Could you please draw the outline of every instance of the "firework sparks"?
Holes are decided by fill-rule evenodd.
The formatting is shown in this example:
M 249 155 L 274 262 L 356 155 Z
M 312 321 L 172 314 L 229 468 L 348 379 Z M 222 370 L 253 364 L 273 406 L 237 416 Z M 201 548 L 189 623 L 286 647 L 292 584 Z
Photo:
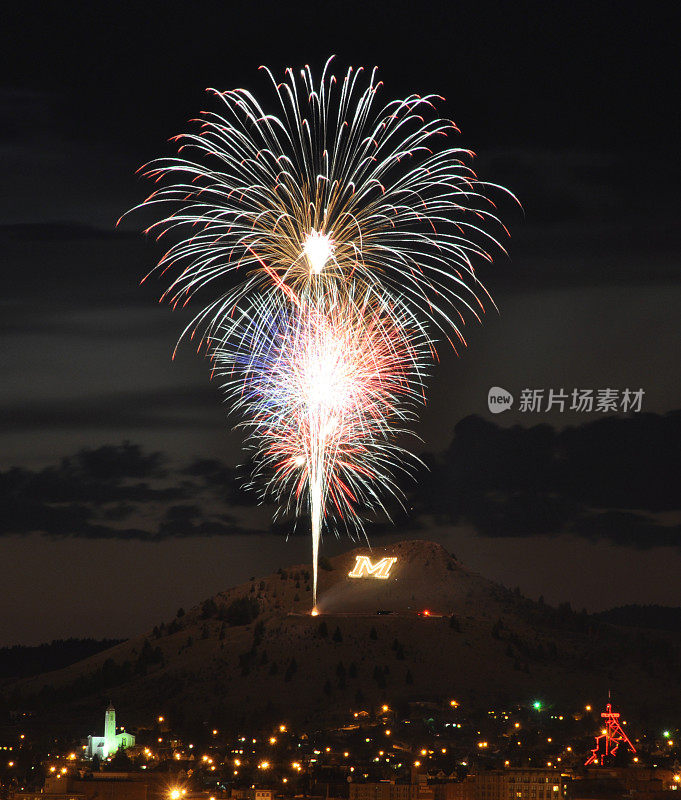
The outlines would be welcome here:
M 197 335 L 214 359 L 233 410 L 243 417 L 257 464 L 253 480 L 284 509 L 311 513 L 316 596 L 317 560 L 322 524 L 331 522 L 362 529 L 358 510 L 383 508 L 379 487 L 399 495 L 392 473 L 409 462 L 395 440 L 423 397 L 422 374 L 435 348 L 425 326 L 465 345 L 461 329 L 467 312 L 480 319 L 486 293 L 475 273 L 474 261 L 490 259 L 504 229 L 487 194 L 492 184 L 480 183 L 470 166 L 472 152 L 446 145 L 455 124 L 436 115 L 437 96 L 413 96 L 379 105 L 376 74 L 350 68 L 340 81 L 331 72 L 329 60 L 316 83 L 308 66 L 296 75 L 290 68 L 281 83 L 265 68 L 274 89 L 276 113 L 269 113 L 248 90 L 214 91 L 220 110 L 203 113 L 194 132 L 177 136 L 179 156 L 154 161 L 142 171 L 160 186 L 141 205 L 170 209 L 148 231 L 173 240 L 157 268 L 172 277 L 163 296 L 175 306 L 196 299 L 203 305 L 183 334 Z
M 386 509 L 377 486 L 399 498 L 401 494 L 393 476 L 396 471 L 407 471 L 417 462 L 395 441 L 423 400 L 423 370 L 430 352 L 426 333 L 405 307 L 393 302 L 388 308 L 367 291 L 358 297 L 352 291 L 342 299 L 333 294 L 320 298 L 314 308 L 294 305 L 271 318 L 272 301 L 260 298 L 242 320 L 227 325 L 224 338 L 213 346 L 213 356 L 233 411 L 243 420 L 256 465 L 254 480 L 264 496 L 275 499 L 283 513 L 293 509 L 299 517 L 307 507 L 310 513 L 313 545 L 313 597 L 316 601 L 318 552 L 324 518 L 329 517 L 353 531 L 363 530 L 361 511 Z M 262 321 L 256 329 L 251 322 L 254 317 Z

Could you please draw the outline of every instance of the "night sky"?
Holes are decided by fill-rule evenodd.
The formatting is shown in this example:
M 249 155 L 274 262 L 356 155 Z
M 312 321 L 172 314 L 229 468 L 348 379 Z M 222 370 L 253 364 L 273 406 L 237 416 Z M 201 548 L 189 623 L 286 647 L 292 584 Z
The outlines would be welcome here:
M 5 64 L 0 76 L 2 311 L 0 318 L 0 562 L 3 568 L 0 644 L 34 643 L 64 636 L 131 636 L 234 583 L 309 557 L 309 539 L 270 528 L 269 510 L 256 509 L 238 488 L 239 444 L 206 363 L 188 346 L 171 362 L 175 340 L 189 317 L 157 303 L 163 284 L 154 280 L 138 285 L 161 251 L 141 234 L 142 219 L 132 217 L 116 230 L 116 219 L 146 195 L 135 170 L 148 159 L 174 152 L 167 140 L 211 102 L 204 88 L 268 90 L 259 64 L 277 71 L 309 63 L 318 74 L 328 55 L 336 54 L 337 74 L 351 65 L 379 66 L 385 100 L 412 92 L 437 92 L 447 98 L 442 110 L 459 124 L 461 145 L 475 150 L 479 177 L 511 188 L 524 208 L 502 202 L 500 211 L 511 232 L 509 254 L 479 272 L 501 310 L 489 309 L 483 327 L 468 319 L 468 347 L 458 359 L 443 347 L 418 432 L 435 467 L 419 477 L 442 493 L 432 498 L 414 489 L 414 518 L 374 533 L 382 541 L 411 537 L 436 538 L 473 569 L 533 596 L 595 610 L 631 602 L 681 605 L 678 577 L 681 564 L 678 419 L 663 416 L 681 408 L 679 369 L 681 300 L 678 211 L 678 45 L 671 4 L 384 2 L 281 3 L 21 3 L 5 9 L 0 35 Z M 603 420 L 601 413 L 518 411 L 522 388 L 644 388 L 643 421 L 631 439 L 639 470 L 617 455 L 620 427 L 596 436 L 583 431 L 582 467 L 607 451 L 601 473 L 609 484 L 601 493 L 561 487 L 562 510 L 540 524 L 510 524 L 508 506 L 493 526 L 477 508 L 463 515 L 444 507 L 436 518 L 428 513 L 447 493 L 444 457 L 460 421 L 473 414 L 491 425 L 554 426 L 556 453 L 565 446 L 560 430 Z M 494 417 L 487 409 L 487 391 L 500 385 L 516 398 L 513 410 Z M 325 552 L 334 553 L 350 543 L 327 540 Z M 534 453 L 529 436 L 518 438 L 518 448 Z M 616 488 L 629 482 L 636 488 L 619 497 Z M 555 486 L 543 486 L 543 499 L 556 494 Z

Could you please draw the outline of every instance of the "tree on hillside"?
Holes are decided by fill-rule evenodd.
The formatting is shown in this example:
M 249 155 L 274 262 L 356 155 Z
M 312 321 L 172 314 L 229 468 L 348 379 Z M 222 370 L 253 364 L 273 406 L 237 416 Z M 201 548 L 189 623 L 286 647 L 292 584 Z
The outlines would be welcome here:
M 289 682 L 297 671 L 298 667 L 295 658 L 292 658 L 287 667 L 284 677 L 285 681 Z
M 228 607 L 222 609 L 220 615 L 223 620 L 234 626 L 246 625 L 256 618 L 260 612 L 260 606 L 257 599 L 249 597 L 236 598 Z

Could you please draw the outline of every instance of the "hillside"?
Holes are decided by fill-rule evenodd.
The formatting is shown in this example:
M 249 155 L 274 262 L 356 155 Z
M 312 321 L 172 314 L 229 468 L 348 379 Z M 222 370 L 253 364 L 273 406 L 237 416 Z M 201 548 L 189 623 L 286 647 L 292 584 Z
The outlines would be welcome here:
M 594 615 L 603 621 L 624 627 L 647 628 L 681 633 L 681 608 L 652 604 L 648 605 L 631 604 L 613 608 Z
M 71 638 L 64 640 L 55 640 L 35 646 L 26 646 L 18 645 L 0 648 L 0 679 L 24 677 L 48 671 L 59 669 L 84 659 L 96 653 L 110 648 L 120 643 L 119 639 L 104 639 L 100 640 Z
M 344 719 L 350 709 L 387 699 L 397 704 L 415 700 L 443 700 L 452 696 L 474 707 L 525 702 L 536 696 L 573 705 L 606 695 L 609 689 L 626 700 L 631 717 L 681 701 L 679 639 L 677 635 L 619 628 L 564 606 L 557 609 L 529 600 L 466 569 L 436 543 L 406 540 L 391 547 L 357 548 L 327 561 L 320 571 L 319 616 L 311 616 L 310 565 L 297 565 L 227 590 L 139 638 L 132 639 L 58 671 L 6 685 L 3 693 L 11 706 L 34 709 L 38 718 L 52 717 L 67 707 L 71 719 L 99 714 L 102 703 L 111 698 L 131 726 L 158 713 L 172 713 L 175 719 L 209 721 L 223 725 L 256 725 L 270 718 L 330 723 Z M 348 577 L 358 554 L 369 555 L 374 563 L 386 555 L 397 559 L 387 580 Z

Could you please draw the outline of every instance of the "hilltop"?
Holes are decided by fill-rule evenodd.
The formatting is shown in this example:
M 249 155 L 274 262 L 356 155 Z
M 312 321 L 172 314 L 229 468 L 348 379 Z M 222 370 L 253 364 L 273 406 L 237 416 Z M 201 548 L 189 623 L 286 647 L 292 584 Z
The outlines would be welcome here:
M 172 713 L 175 719 L 256 726 L 270 719 L 297 719 L 308 724 L 333 725 L 345 719 L 350 709 L 387 700 L 404 706 L 412 700 L 442 702 L 451 697 L 477 708 L 525 702 L 536 696 L 574 704 L 612 691 L 626 699 L 631 716 L 681 701 L 679 637 L 671 633 L 622 629 L 564 605 L 557 609 L 529 599 L 468 570 L 437 543 L 415 540 L 386 547 L 358 548 L 320 563 L 318 616 L 311 616 L 311 566 L 302 563 L 226 590 L 138 638 L 131 639 L 65 668 L 4 685 L 8 706 L 29 708 L 45 720 L 68 708 L 70 718 L 98 718 L 103 702 L 111 698 L 131 726 L 158 713 Z M 368 555 L 374 564 L 386 555 L 397 559 L 387 580 L 348 577 L 358 555 Z

